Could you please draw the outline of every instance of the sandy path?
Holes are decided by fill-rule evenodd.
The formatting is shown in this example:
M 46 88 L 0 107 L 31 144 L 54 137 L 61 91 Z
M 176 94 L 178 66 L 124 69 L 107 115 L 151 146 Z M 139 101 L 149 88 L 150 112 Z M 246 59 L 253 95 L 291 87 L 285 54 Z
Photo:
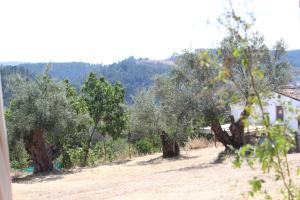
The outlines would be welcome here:
M 136 158 L 123 164 L 116 165 L 107 165 L 94 168 L 84 169 L 70 174 L 58 175 L 51 175 L 42 180 L 35 180 L 29 183 L 23 182 L 13 184 L 13 192 L 14 200 L 35 200 L 40 199 L 67 200 L 121 199 L 160 199 L 164 200 L 169 199 L 226 199 L 234 200 L 243 199 L 241 194 L 249 189 L 248 180 L 252 177 L 260 174 L 259 170 L 252 171 L 246 165 L 240 169 L 233 169 L 231 162 L 227 161 L 221 164 L 212 164 L 217 155 L 223 148 L 212 148 L 184 152 L 182 158 L 178 160 L 164 160 L 157 154 Z M 294 166 L 299 165 L 300 157 L 299 153 L 290 156 Z M 268 185 L 275 188 L 278 183 L 268 181 Z M 264 175 L 266 179 L 270 179 L 270 175 Z

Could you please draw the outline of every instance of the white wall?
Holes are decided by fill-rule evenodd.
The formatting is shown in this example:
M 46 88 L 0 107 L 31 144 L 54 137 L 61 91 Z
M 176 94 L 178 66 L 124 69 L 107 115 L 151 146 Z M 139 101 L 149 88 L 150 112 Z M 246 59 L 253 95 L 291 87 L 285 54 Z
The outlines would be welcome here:
M 298 129 L 298 123 L 297 119 L 300 114 L 300 101 L 295 100 L 289 97 L 275 93 L 273 93 L 272 97 L 263 100 L 265 105 L 264 108 L 264 112 L 268 112 L 270 116 L 270 120 L 271 124 L 277 123 L 276 122 L 276 106 L 282 106 L 284 110 L 284 121 L 289 127 L 290 128 L 295 130 L 296 132 Z M 242 104 L 235 104 L 230 106 L 231 108 L 231 113 L 234 117 L 236 121 L 240 116 L 241 111 L 242 112 L 244 108 L 244 104 L 240 103 Z M 257 118 L 255 117 L 257 116 L 261 116 L 261 113 L 257 106 L 256 106 L 253 113 L 254 117 L 249 117 L 249 121 L 251 125 L 257 125 L 261 124 L 261 117 Z

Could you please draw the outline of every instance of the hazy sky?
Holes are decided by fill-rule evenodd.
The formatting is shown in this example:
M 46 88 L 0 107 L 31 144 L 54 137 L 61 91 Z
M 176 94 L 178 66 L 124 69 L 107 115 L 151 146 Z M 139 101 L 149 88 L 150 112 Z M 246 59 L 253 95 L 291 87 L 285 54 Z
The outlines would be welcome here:
M 0 61 L 22 61 L 39 62 L 58 61 L 81 61 L 97 63 L 109 63 L 120 60 L 132 55 L 136 57 L 147 57 L 153 59 L 164 59 L 170 56 L 175 52 L 180 52 L 184 49 L 205 48 L 215 47 L 225 34 L 216 23 L 216 19 L 223 11 L 227 1 L 221 0 L 0 0 Z M 300 15 L 299 0 L 249 0 L 247 4 L 234 4 L 240 12 L 253 11 L 257 19 L 257 28 L 265 37 L 268 45 L 272 44 L 278 39 L 283 38 L 287 43 L 290 49 L 300 49 Z M 245 2 L 237 1 L 232 2 Z

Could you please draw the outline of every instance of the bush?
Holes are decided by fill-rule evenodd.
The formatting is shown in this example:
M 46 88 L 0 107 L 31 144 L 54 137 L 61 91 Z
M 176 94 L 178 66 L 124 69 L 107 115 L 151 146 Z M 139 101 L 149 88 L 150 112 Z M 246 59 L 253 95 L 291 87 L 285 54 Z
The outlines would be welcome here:
M 155 134 L 154 136 L 150 137 L 148 141 L 152 144 L 152 149 L 153 147 L 152 151 L 157 152 L 159 152 L 161 150 L 162 146 L 161 139 L 159 134 Z
M 106 154 L 106 159 L 105 156 L 104 141 L 100 141 L 94 144 L 90 150 L 88 155 L 87 164 L 89 166 L 93 166 L 107 161 L 111 162 L 118 159 L 125 159 L 131 156 L 135 151 L 135 150 L 130 149 L 129 145 L 126 139 L 120 138 L 114 140 L 111 138 L 107 138 L 105 142 Z M 82 147 L 79 147 L 75 148 L 68 148 L 66 151 L 67 153 L 70 157 L 70 161 L 72 166 L 79 166 L 82 164 L 84 152 L 84 148 Z M 63 161 L 63 157 L 61 155 L 60 160 Z
M 62 163 L 62 167 L 68 169 L 72 167 L 71 157 L 70 156 L 68 152 L 64 151 L 63 151 L 61 155 L 60 155 L 61 157 L 59 161 Z
M 66 150 L 68 154 L 70 157 L 71 165 L 74 166 L 80 166 L 82 163 L 84 155 L 84 148 L 82 147 L 77 147 L 79 148 L 74 148 L 70 149 L 72 148 Z
M 22 141 L 17 141 L 13 146 L 11 149 L 10 153 L 11 167 L 11 168 L 16 169 L 20 169 L 28 167 L 29 163 L 29 158 L 30 158 L 25 149 L 24 145 Z
M 110 162 L 115 161 L 113 160 L 125 159 L 131 156 L 135 151 L 130 148 L 129 144 L 127 141 L 127 139 L 121 138 L 114 140 L 111 138 L 106 138 L 105 145 L 104 147 L 104 141 L 101 141 L 96 144 L 95 147 L 97 146 L 97 150 L 96 151 L 98 155 L 101 155 L 98 158 L 99 161 L 105 162 L 109 161 Z M 106 151 L 106 156 L 105 154 Z
M 126 139 L 120 138 L 116 140 L 113 140 L 111 139 L 107 141 L 107 147 L 106 145 L 107 151 L 108 160 L 110 161 L 110 162 L 117 159 L 125 159 L 129 157 L 131 152 L 129 152 L 129 145 Z
M 152 143 L 148 140 L 144 138 L 145 139 L 141 139 L 139 140 L 135 143 L 135 147 L 138 152 L 138 153 L 145 154 L 153 152 L 154 148 L 155 149 Z

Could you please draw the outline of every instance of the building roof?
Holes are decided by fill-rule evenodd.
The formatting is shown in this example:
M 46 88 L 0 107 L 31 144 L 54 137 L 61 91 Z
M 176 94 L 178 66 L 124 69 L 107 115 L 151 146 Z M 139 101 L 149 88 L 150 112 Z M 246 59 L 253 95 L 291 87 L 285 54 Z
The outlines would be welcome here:
M 276 93 L 289 97 L 295 100 L 300 101 L 300 88 L 298 87 L 294 88 L 283 88 L 276 91 Z

